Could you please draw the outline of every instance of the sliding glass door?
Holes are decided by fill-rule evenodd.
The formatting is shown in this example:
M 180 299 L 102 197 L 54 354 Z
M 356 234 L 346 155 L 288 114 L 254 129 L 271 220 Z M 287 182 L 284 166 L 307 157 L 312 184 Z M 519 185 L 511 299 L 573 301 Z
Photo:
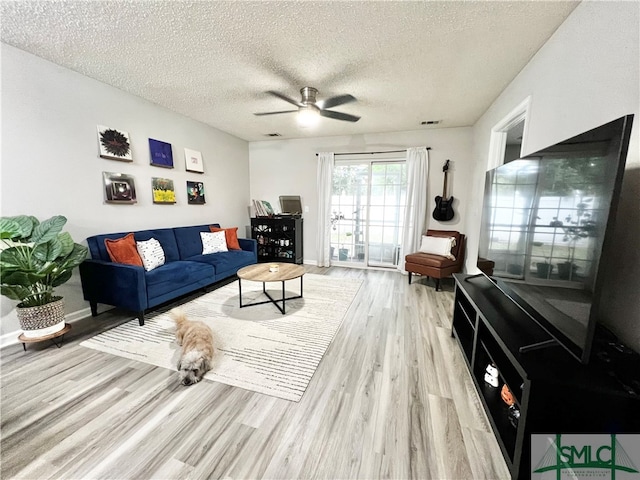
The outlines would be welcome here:
M 406 165 L 404 161 L 393 160 L 375 161 L 352 160 L 336 163 L 333 174 L 331 250 L 332 263 L 336 264 L 387 267 L 393 267 L 398 265 L 406 199 Z

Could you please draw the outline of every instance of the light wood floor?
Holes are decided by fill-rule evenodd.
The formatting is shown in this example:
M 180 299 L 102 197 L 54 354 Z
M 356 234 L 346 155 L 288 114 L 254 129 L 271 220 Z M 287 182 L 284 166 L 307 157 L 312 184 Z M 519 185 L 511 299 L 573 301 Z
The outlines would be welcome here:
M 378 479 L 478 479 L 509 478 L 508 471 L 486 419 L 456 343 L 450 334 L 453 283 L 444 283 L 444 292 L 438 292 L 423 278 L 415 277 L 412 285 L 399 273 L 335 268 L 304 267 L 311 273 L 362 278 L 365 283 L 299 404 L 208 381 L 187 388 L 178 383 L 177 373 L 78 346 L 80 341 L 132 317 L 110 312 L 75 323 L 62 348 L 41 344 L 29 345 L 25 354 L 20 344 L 1 350 L 1 477 L 32 479 L 148 479 L 224 478 L 241 479 L 267 478 Z

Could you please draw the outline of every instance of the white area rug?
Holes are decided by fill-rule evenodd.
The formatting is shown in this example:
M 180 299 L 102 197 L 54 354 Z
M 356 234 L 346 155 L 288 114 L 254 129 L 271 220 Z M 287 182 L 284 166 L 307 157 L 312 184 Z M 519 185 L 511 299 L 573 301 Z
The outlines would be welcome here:
M 361 285 L 361 280 L 304 274 L 303 298 L 286 301 L 286 315 L 282 315 L 272 303 L 239 308 L 238 283 L 234 282 L 202 296 L 181 306 L 189 318 L 206 322 L 213 329 L 216 351 L 213 368 L 204 378 L 289 400 L 299 401 L 322 358 L 340 326 Z M 145 326 L 139 326 L 137 318 L 80 343 L 85 347 L 169 369 L 175 370 L 181 349 L 174 341 L 175 326 L 166 310 L 145 318 Z M 242 281 L 243 304 L 267 300 L 262 291 L 262 283 Z M 300 279 L 294 279 L 285 283 L 287 296 L 299 295 Z M 267 289 L 273 298 L 282 298 L 281 282 L 267 284 Z

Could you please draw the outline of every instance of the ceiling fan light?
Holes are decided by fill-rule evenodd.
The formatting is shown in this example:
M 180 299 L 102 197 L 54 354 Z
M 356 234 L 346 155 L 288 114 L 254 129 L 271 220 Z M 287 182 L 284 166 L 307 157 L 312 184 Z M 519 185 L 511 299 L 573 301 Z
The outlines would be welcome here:
M 307 128 L 315 126 L 318 124 L 320 117 L 319 110 L 310 106 L 300 107 L 297 116 L 297 121 L 299 126 L 303 128 Z

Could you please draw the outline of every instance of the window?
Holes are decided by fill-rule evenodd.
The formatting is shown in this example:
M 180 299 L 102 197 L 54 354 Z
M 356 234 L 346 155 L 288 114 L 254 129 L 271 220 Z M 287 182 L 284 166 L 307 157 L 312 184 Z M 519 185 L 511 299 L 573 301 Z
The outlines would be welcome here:
M 331 228 L 331 256 L 333 262 L 352 264 L 392 267 L 398 264 L 406 198 L 406 165 L 404 161 L 392 160 L 370 161 L 353 161 L 336 162 L 333 174 L 333 184 Z

